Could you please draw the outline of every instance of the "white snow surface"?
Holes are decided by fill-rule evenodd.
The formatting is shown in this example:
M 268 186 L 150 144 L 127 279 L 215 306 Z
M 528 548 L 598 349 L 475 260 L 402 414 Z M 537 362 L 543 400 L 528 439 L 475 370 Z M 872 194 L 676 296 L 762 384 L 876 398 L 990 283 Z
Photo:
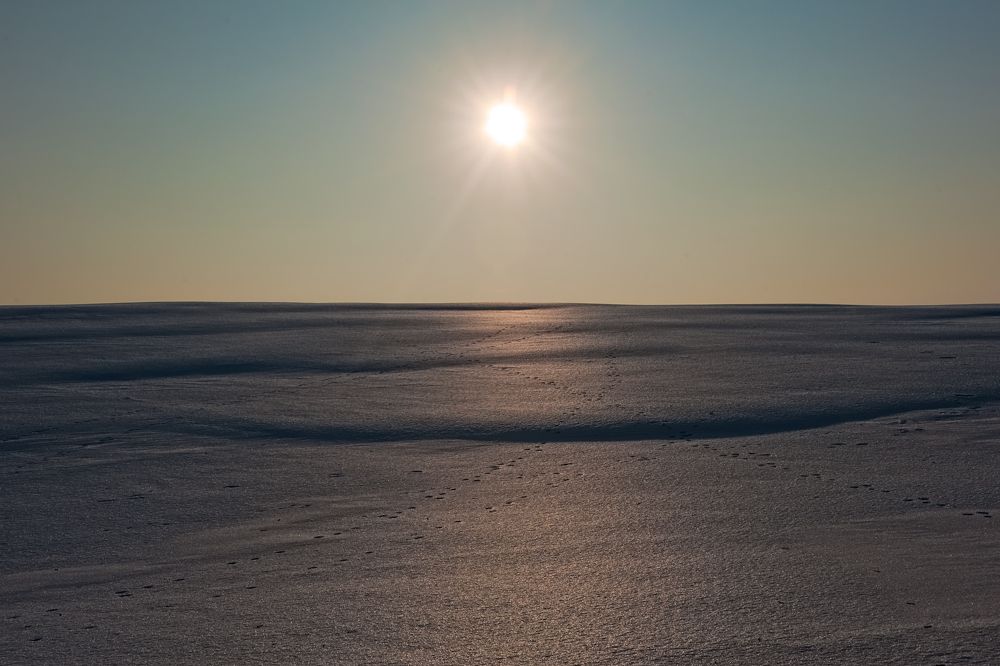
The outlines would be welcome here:
M 322 664 L 903 664 L 1000 663 L 1000 307 L 453 305 L 418 306 L 194 303 L 0 308 L 0 606 L 0 664 L 126 664 L 285 663 Z

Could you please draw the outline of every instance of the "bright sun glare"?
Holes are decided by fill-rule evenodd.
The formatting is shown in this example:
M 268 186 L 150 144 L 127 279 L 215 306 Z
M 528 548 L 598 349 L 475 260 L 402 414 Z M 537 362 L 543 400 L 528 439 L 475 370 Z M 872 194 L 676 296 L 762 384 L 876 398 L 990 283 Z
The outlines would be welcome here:
M 498 143 L 508 147 L 513 147 L 520 143 L 525 137 L 527 121 L 521 110 L 511 103 L 503 103 L 492 108 L 489 113 L 487 123 L 485 128 L 487 133 Z

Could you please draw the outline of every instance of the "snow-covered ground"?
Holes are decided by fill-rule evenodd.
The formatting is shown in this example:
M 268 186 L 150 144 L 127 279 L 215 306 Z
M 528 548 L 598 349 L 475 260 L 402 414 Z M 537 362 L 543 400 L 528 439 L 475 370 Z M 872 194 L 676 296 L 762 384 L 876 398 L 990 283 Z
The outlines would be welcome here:
M 280 663 L 335 664 L 691 664 L 998 663 L 1000 642 L 1000 306 L 913 308 L 820 307 L 433 306 L 419 307 L 223 304 L 128 305 L 0 308 L 0 606 L 0 663 L 129 664 Z

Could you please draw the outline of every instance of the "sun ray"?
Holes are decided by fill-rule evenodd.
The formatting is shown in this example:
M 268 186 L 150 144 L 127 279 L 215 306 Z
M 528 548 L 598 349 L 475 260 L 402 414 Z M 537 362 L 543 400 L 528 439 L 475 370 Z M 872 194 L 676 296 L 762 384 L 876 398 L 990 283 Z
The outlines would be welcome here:
M 467 177 L 457 191 L 452 203 L 415 255 L 396 292 L 401 295 L 408 295 L 408 289 L 422 272 L 426 263 L 446 232 L 451 228 L 463 211 L 468 201 L 472 197 L 487 171 L 492 158 L 492 154 L 486 153 L 481 155 L 479 160 L 469 172 Z

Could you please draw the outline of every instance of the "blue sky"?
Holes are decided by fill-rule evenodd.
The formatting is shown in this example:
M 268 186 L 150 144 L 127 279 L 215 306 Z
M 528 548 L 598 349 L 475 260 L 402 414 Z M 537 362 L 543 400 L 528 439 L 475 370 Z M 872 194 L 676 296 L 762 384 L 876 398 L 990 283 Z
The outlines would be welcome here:
M 1000 301 L 1000 126 L 1000 6 L 993 2 L 412 2 L 5 3 L 0 12 L 0 304 L 172 300 L 307 301 L 547 301 L 653 303 L 813 302 L 931 303 Z M 482 130 L 486 114 L 512 85 L 528 118 L 528 140 L 512 151 L 492 145 Z

